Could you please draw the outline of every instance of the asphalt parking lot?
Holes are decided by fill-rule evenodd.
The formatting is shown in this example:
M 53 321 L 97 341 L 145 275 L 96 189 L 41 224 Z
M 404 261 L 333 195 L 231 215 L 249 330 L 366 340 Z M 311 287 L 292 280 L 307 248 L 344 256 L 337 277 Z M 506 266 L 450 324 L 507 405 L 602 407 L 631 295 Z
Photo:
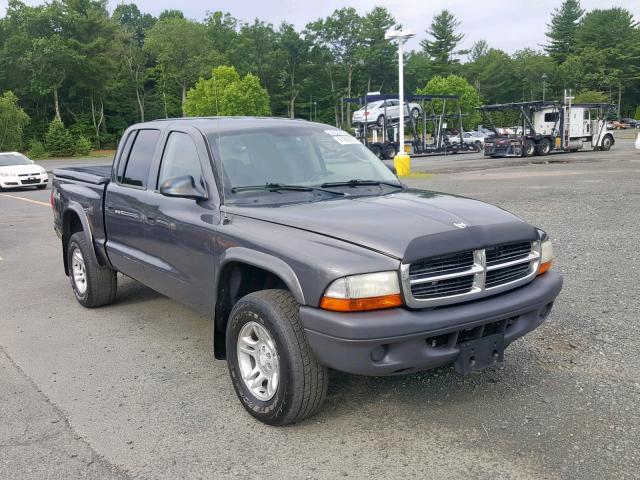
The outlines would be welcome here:
M 369 378 L 333 373 L 326 403 L 319 415 L 301 424 L 284 428 L 267 427 L 251 418 L 236 399 L 224 363 L 212 360 L 211 321 L 129 279 L 120 279 L 117 304 L 90 311 L 77 305 L 63 271 L 59 243 L 52 228 L 48 191 L 23 190 L 0 193 L 0 479 L 52 478 L 381 478 L 638 479 L 640 467 L 640 332 L 638 319 L 640 268 L 637 244 L 640 237 L 640 152 L 633 150 L 632 140 L 620 140 L 611 152 L 583 152 L 545 157 L 544 163 L 505 160 L 492 162 L 479 156 L 436 157 L 414 161 L 415 170 L 440 173 L 406 180 L 411 185 L 479 198 L 508 209 L 548 231 L 554 242 L 558 268 L 565 277 L 565 287 L 545 325 L 506 349 L 504 368 L 461 377 L 451 368 L 392 378 Z M 42 164 L 49 167 L 68 163 L 49 161 Z

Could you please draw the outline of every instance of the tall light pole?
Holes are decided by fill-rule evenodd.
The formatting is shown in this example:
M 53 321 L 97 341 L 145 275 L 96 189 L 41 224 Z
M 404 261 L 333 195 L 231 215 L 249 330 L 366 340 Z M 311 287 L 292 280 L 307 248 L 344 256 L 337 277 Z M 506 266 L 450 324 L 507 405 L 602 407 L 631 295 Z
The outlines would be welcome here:
M 543 89 L 542 96 L 542 100 L 545 101 L 546 85 L 546 81 L 548 77 L 546 73 L 543 73 L 542 76 L 542 83 Z
M 404 51 L 403 47 L 407 40 L 415 35 L 411 30 L 390 30 L 385 33 L 385 39 L 398 41 L 399 84 L 399 104 L 400 108 L 399 131 L 399 151 L 394 159 L 394 164 L 399 175 L 408 175 L 410 172 L 410 160 L 404 149 L 404 112 L 405 108 L 404 89 Z

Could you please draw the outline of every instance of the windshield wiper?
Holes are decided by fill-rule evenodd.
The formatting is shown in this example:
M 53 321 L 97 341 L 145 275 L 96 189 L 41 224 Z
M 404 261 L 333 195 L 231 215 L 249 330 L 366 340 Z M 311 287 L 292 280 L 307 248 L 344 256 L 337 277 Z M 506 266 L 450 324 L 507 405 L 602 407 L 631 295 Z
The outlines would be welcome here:
M 266 184 L 262 185 L 232 187 L 230 192 L 235 193 L 247 191 L 261 190 L 277 192 L 278 191 L 296 191 L 307 192 L 320 191 L 336 195 L 345 196 L 344 192 L 329 190 L 321 187 L 298 185 L 293 185 L 267 182 Z
M 352 180 L 336 182 L 327 182 L 320 185 L 323 188 L 328 187 L 351 186 L 374 186 L 385 185 L 397 188 L 403 189 L 405 187 L 401 184 L 392 182 L 381 181 L 375 180 L 370 180 L 352 179 Z

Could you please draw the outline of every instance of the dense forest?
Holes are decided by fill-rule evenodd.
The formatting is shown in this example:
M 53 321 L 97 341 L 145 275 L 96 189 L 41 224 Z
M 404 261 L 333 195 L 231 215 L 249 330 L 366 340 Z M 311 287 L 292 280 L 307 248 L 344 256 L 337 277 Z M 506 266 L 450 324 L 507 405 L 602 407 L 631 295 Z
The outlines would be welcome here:
M 0 148 L 42 148 L 41 142 L 54 142 L 61 134 L 98 148 L 113 147 L 123 130 L 133 122 L 208 111 L 208 103 L 218 102 L 207 82 L 218 82 L 215 71 L 228 80 L 226 108 L 212 113 L 243 113 L 259 104 L 259 113 L 304 118 L 349 127 L 351 105 L 340 100 L 374 90 L 397 92 L 397 48 L 383 38 L 386 31 L 398 23 L 386 8 L 376 7 L 365 13 L 347 7 L 310 23 L 301 31 L 285 21 L 277 26 L 256 19 L 248 23 L 221 11 L 212 12 L 200 21 L 186 18 L 179 10 L 166 10 L 157 17 L 140 11 L 135 3 L 122 3 L 110 12 L 106 0 L 53 0 L 40 6 L 29 6 L 17 0 L 10 0 L 6 15 L 0 19 Z M 428 83 L 447 89 L 446 77 L 473 88 L 475 101 L 487 103 L 561 98 L 563 90 L 570 88 L 584 100 L 620 103 L 620 115 L 634 116 L 640 102 L 640 28 L 630 12 L 619 7 L 584 12 L 578 0 L 566 0 L 550 13 L 548 24 L 529 27 L 547 29 L 547 44 L 507 54 L 478 38 L 469 51 L 459 49 L 465 30 L 453 13 L 446 10 L 435 16 L 426 32 L 418 32 L 421 46 L 405 55 L 406 92 L 424 92 Z M 235 110 L 234 98 L 244 101 L 245 109 Z

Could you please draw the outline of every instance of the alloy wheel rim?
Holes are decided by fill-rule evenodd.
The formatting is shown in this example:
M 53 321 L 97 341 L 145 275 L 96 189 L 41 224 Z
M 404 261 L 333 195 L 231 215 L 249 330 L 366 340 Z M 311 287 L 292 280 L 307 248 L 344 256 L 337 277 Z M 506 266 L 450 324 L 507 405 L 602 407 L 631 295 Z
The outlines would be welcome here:
M 76 288 L 78 292 L 82 295 L 86 292 L 87 288 L 87 278 L 85 264 L 81 251 L 77 248 L 75 248 L 72 255 L 72 270 L 74 283 Z
M 237 345 L 237 357 L 241 377 L 247 389 L 258 399 L 262 401 L 268 401 L 275 395 L 280 381 L 279 358 L 274 340 L 266 329 L 256 321 L 250 321 L 242 327 L 238 336 Z

